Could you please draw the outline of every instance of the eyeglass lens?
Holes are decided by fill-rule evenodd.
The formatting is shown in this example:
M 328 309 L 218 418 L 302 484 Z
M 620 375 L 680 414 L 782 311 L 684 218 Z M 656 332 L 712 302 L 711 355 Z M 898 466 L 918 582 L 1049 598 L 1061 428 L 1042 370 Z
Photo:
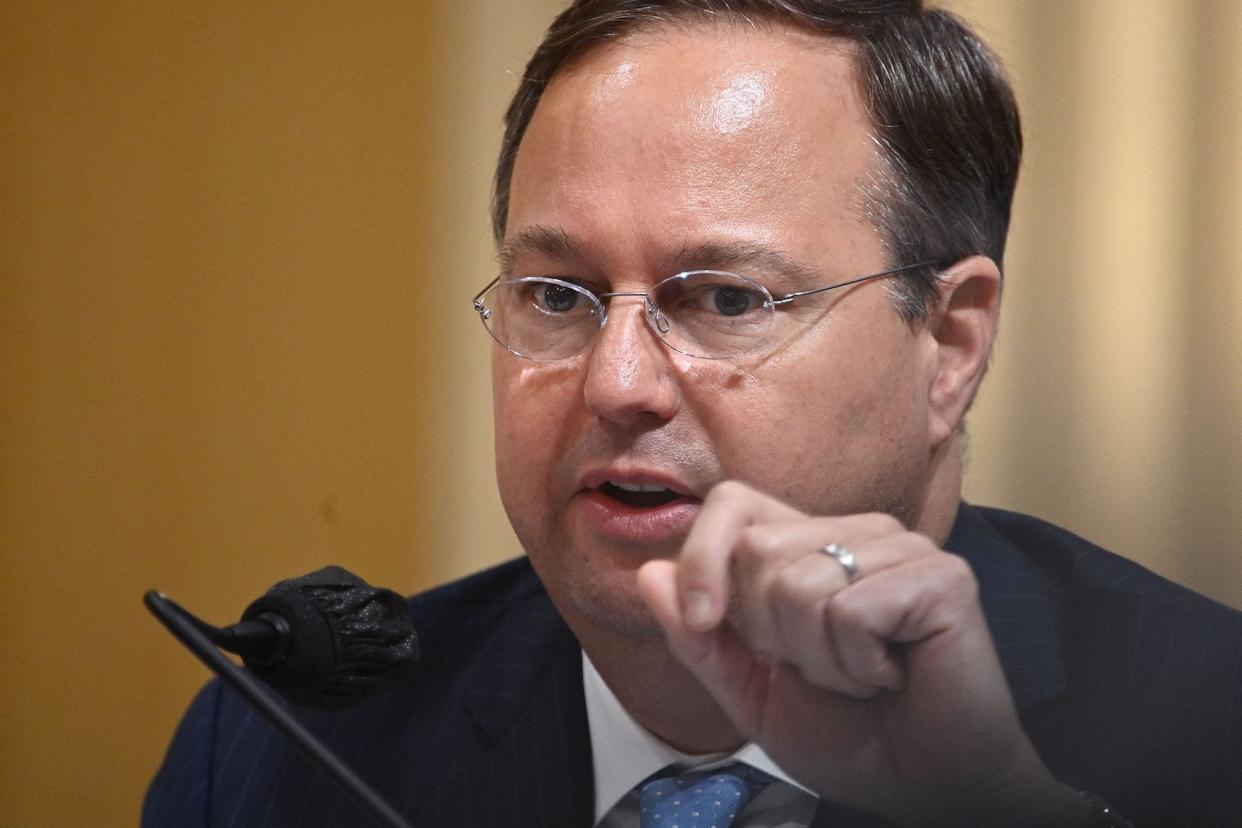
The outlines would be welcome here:
M 672 348 L 689 355 L 704 358 L 720 358 L 742 354 L 757 346 L 770 328 L 774 310 L 770 294 L 757 282 L 736 274 L 713 271 L 695 271 L 676 275 L 658 284 L 647 294 L 645 313 L 649 325 Z M 584 350 L 606 319 L 603 299 L 611 303 L 622 297 L 641 294 L 602 294 L 602 299 L 581 286 L 563 280 L 540 277 L 521 277 L 500 281 L 483 295 L 480 313 L 490 333 L 502 345 L 519 356 L 546 361 L 566 358 Z

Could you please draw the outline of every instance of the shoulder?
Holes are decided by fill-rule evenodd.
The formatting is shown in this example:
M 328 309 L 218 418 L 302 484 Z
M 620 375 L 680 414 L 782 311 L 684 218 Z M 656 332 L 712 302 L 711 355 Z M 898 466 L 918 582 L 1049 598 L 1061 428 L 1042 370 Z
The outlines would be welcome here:
M 1066 594 L 1088 594 L 1098 597 L 1107 596 L 1144 605 L 1151 609 L 1185 610 L 1217 617 L 1224 623 L 1238 625 L 1242 631 L 1242 614 L 1155 573 L 1130 559 L 1105 549 L 1053 523 L 1021 513 L 986 507 L 962 506 L 970 510 L 1038 567 L 1058 590 Z
M 564 625 L 526 558 L 512 560 L 411 597 L 407 603 L 420 643 L 419 663 L 414 669 L 422 675 L 434 674 L 443 677 L 443 671 L 458 672 L 468 670 L 474 661 L 473 654 L 492 650 L 499 641 L 507 640 L 515 627 L 555 639 L 566 638 L 565 644 L 571 643 Z
M 1023 722 L 1048 766 L 1066 783 L 1099 793 L 1137 823 L 1156 825 L 1229 825 L 1242 807 L 1242 715 L 1236 714 L 1242 695 L 1242 613 L 1209 599 L 1051 523 L 1018 513 L 963 505 L 955 535 L 980 577 L 984 603 L 997 616 L 1040 595 L 1040 624 L 1019 626 L 1024 638 L 1016 652 L 1041 655 L 1033 670 L 1014 669 L 1009 676 L 1015 690 L 1038 679 L 1060 687 L 1023 710 Z M 1004 641 L 1012 618 L 992 630 L 999 644 Z
M 419 641 L 419 659 L 395 685 L 343 712 L 320 712 L 286 705 L 302 725 L 376 788 L 383 797 L 403 810 L 415 808 L 415 792 L 433 788 L 460 763 L 482 753 L 472 699 L 482 689 L 514 699 L 528 697 L 550 671 L 577 668 L 577 645 L 527 561 L 519 558 L 407 599 Z M 239 825 L 284 824 L 296 814 L 320 814 L 316 825 L 358 824 L 361 817 L 340 793 L 234 691 L 215 678 L 201 692 L 185 716 L 145 802 L 144 825 L 215 823 L 214 815 L 233 814 L 223 824 Z
M 476 610 L 483 607 L 507 606 L 512 603 L 546 595 L 542 585 L 526 558 L 522 557 L 508 561 L 418 594 L 409 599 L 411 612 L 424 615 L 465 610 Z
M 1083 669 L 1115 664 L 1131 672 L 1125 682 L 1128 686 L 1147 670 L 1168 673 L 1167 681 L 1179 683 L 1198 678 L 1217 683 L 1221 693 L 1233 693 L 1234 668 L 1242 654 L 1242 613 L 1161 576 L 1131 560 L 1107 550 L 1047 521 L 1008 511 L 966 506 L 1003 542 L 987 548 L 991 554 L 1004 547 L 1017 551 L 1015 557 L 1033 578 L 1040 579 L 1039 589 L 1049 596 L 1063 645 Z

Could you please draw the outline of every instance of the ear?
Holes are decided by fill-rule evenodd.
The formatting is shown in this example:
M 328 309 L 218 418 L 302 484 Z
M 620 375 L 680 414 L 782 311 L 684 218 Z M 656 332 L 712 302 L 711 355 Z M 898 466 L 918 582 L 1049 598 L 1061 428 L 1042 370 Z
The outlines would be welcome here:
M 941 274 L 938 300 L 927 323 L 931 346 L 935 349 L 928 395 L 929 436 L 931 445 L 938 445 L 957 430 L 971 404 L 986 371 L 997 329 L 1001 288 L 1001 274 L 995 262 L 984 256 L 972 256 L 961 260 Z

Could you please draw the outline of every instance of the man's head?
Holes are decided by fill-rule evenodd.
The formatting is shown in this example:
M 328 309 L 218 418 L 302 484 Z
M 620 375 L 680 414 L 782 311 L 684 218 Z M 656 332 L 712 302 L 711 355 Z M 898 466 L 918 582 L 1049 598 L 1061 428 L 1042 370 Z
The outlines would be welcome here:
M 957 503 L 954 433 L 983 373 L 994 330 L 999 274 L 990 254 L 999 258 L 1017 161 L 1017 115 L 984 50 L 948 17 L 924 30 L 903 16 L 879 18 L 854 2 L 831 31 L 756 11 L 812 4 L 731 2 L 733 12 L 708 14 L 690 8 L 725 4 L 584 2 L 560 17 L 517 95 L 498 178 L 497 227 L 502 237 L 502 276 L 551 276 L 601 294 L 644 292 L 682 270 L 728 270 L 755 279 L 775 297 L 930 258 L 950 264 L 940 277 L 894 293 L 891 278 L 867 282 L 779 306 L 765 347 L 732 359 L 697 359 L 668 348 L 644 321 L 644 300 L 629 295 L 608 299 L 608 321 L 578 354 L 538 363 L 496 348 L 493 363 L 499 484 L 509 518 L 560 611 L 583 638 L 607 629 L 624 637 L 656 632 L 634 590 L 635 569 L 651 557 L 675 555 L 704 494 L 722 479 L 739 479 L 813 515 L 883 510 L 933 535 Z M 974 122 L 1000 110 L 1010 152 L 980 152 L 1007 142 Z M 921 76 L 897 52 L 923 41 Z M 630 18 L 627 26 L 598 29 L 608 15 Z
M 851 44 L 858 82 L 882 162 L 868 191 L 866 208 L 883 236 L 891 261 L 901 263 L 960 259 L 976 253 L 1002 264 L 1012 201 L 1023 148 L 1018 110 L 1006 78 L 989 49 L 951 13 L 924 9 L 922 0 L 578 0 L 557 17 L 528 65 L 506 114 L 506 129 L 496 172 L 492 213 L 493 233 L 499 244 L 505 237 L 514 162 L 532 116 L 550 80 L 586 52 L 631 33 L 670 24 L 725 20 L 741 25 L 780 24 Z M 933 268 L 912 273 L 895 282 L 898 310 L 911 321 L 922 320 L 935 293 Z

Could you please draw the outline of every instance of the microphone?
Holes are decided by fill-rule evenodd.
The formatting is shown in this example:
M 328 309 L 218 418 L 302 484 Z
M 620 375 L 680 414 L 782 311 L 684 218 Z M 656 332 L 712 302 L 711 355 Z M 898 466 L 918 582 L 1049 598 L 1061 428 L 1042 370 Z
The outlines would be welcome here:
M 341 567 L 329 566 L 307 575 L 277 583 L 243 612 L 241 622 L 223 629 L 209 628 L 202 630 L 218 646 L 242 656 L 246 668 L 294 704 L 324 710 L 342 710 L 396 681 L 418 657 L 418 640 L 402 596 L 390 590 L 375 588 Z
M 305 576 L 278 583 L 247 608 L 240 623 L 223 629 L 209 625 L 154 589 L 144 594 L 144 604 L 181 643 L 236 691 L 344 789 L 370 815 L 389 828 L 410 828 L 409 824 L 360 777 L 262 689 L 251 673 L 256 674 L 293 703 L 333 710 L 343 709 L 394 681 L 418 656 L 417 639 L 403 599 L 391 590 L 373 588 L 342 568 L 331 566 Z M 216 646 L 240 654 L 251 672 L 244 671 L 222 654 Z

